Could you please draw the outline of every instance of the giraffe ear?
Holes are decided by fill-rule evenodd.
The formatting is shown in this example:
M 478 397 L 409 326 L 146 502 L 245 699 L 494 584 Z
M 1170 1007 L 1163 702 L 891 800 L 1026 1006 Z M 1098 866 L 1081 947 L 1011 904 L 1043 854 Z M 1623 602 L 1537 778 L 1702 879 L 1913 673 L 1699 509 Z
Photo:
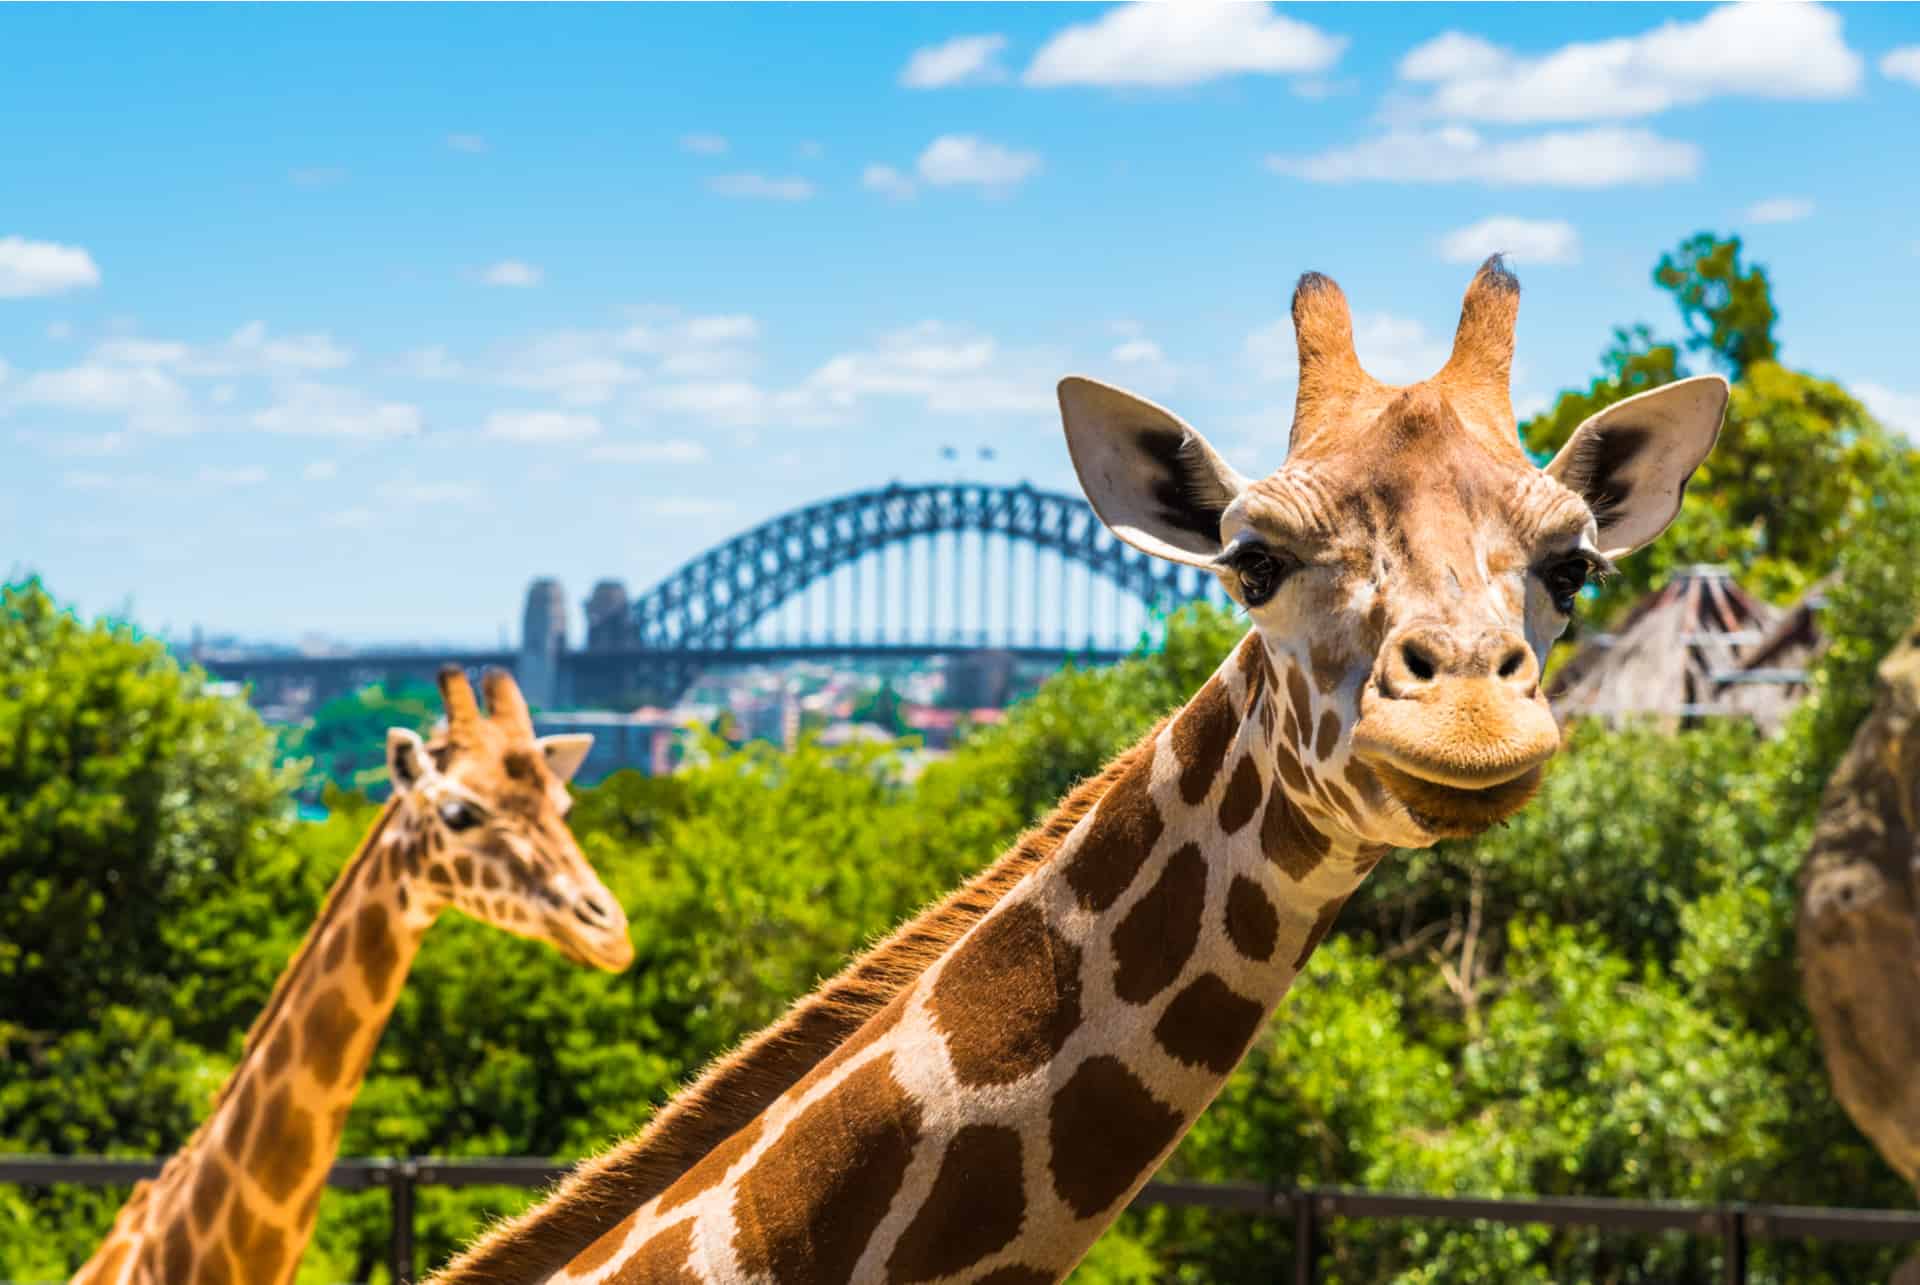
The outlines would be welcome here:
M 1676 381 L 1615 403 L 1582 422 L 1545 471 L 1584 498 L 1596 518 L 1600 551 L 1611 558 L 1624 555 L 1653 541 L 1677 515 L 1688 480 L 1710 452 L 1719 434 L 1729 396 L 1728 382 L 1715 374 Z
M 1223 513 L 1248 484 L 1189 426 L 1165 409 L 1111 386 L 1078 376 L 1062 380 L 1058 392 L 1068 446 L 1082 489 L 1105 525 L 1121 540 L 1145 552 L 1179 563 L 1210 567 L 1221 551 L 1220 524 Z
M 571 780 L 588 755 L 594 739 L 589 733 L 547 735 L 537 741 L 550 771 L 563 782 Z
M 418 787 L 419 783 L 435 770 L 420 736 L 411 730 L 403 728 L 390 728 L 387 735 L 387 762 L 390 780 L 396 796 L 408 794 Z

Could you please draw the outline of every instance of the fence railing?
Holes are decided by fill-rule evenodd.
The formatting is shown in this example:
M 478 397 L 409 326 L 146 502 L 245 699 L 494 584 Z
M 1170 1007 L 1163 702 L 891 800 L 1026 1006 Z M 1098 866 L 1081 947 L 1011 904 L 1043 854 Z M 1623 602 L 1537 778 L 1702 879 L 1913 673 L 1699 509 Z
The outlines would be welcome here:
M 1920 1244 L 1920 1212 L 1740 1203 L 1710 1204 L 1609 1199 L 1441 1197 L 1335 1188 L 1273 1187 L 1256 1183 L 1150 1182 L 1133 1201 L 1134 1206 L 1188 1207 L 1292 1221 L 1291 1281 L 1296 1285 L 1314 1285 L 1322 1222 L 1331 1218 L 1417 1218 L 1648 1232 L 1677 1232 L 1719 1240 L 1724 1285 L 1745 1285 L 1749 1242 L 1767 1240 L 1812 1240 Z M 417 1157 L 341 1159 L 332 1166 L 327 1184 L 340 1189 L 387 1188 L 391 1212 L 388 1266 L 396 1285 L 407 1285 L 415 1275 L 414 1206 L 419 1187 L 547 1186 L 572 1168 L 540 1158 L 456 1159 Z M 0 1156 L 0 1183 L 104 1185 L 131 1184 L 158 1175 L 162 1161 L 60 1156 Z

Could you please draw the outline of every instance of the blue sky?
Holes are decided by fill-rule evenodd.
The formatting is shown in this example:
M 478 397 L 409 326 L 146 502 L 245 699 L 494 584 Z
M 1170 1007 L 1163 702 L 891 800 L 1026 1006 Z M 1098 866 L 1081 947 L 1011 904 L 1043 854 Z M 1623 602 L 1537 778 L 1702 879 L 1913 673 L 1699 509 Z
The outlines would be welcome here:
M 1844 380 L 1889 422 L 1919 433 L 1920 11 L 1906 6 L 766 7 L 502 7 L 18 7 L 0 18 L 0 566 L 35 571 L 85 611 L 128 610 L 149 629 L 491 641 L 516 618 L 527 579 L 558 574 L 576 604 L 601 575 L 644 588 L 701 548 L 794 504 L 885 481 L 964 476 L 1074 488 L 1051 397 L 1060 374 L 1093 373 L 1172 405 L 1250 473 L 1281 462 L 1292 399 L 1291 281 L 1309 267 L 1334 275 L 1354 303 L 1362 357 L 1383 379 L 1412 381 L 1438 367 L 1473 260 L 1507 248 L 1525 285 L 1515 397 L 1526 408 L 1588 378 L 1615 323 L 1677 324 L 1647 276 L 1659 252 L 1695 230 L 1738 231 L 1774 275 L 1787 361 Z

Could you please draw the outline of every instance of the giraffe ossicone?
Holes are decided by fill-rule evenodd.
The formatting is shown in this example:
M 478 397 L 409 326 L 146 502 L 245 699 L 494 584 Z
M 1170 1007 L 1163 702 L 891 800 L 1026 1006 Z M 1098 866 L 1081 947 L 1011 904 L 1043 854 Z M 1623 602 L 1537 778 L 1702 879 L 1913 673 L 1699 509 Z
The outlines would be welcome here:
M 86 1285 L 274 1285 L 293 1280 L 352 1103 L 422 938 L 441 912 L 452 907 L 512 933 L 546 942 L 576 963 L 619 972 L 633 959 L 624 911 L 586 861 L 565 824 L 568 781 L 585 758 L 591 736 L 538 736 L 514 680 L 499 670 L 486 674 L 484 714 L 463 672 L 450 666 L 439 674 L 447 721 L 430 742 L 403 728 L 387 735 L 393 795 L 334 884 L 323 908 L 249 1033 L 239 1062 L 217 1096 L 210 1116 L 152 1182 L 139 1185 L 104 1242 L 73 1279 Z
M 1187 424 L 1158 406 L 1096 381 L 1071 377 L 1059 387 L 1067 443 L 1084 490 L 1107 527 L 1140 550 L 1211 570 L 1252 621 L 1251 632 L 1196 694 L 981 876 L 862 957 L 670 1102 L 637 1137 L 582 1167 L 547 1203 L 494 1232 L 436 1278 L 443 1285 L 516 1282 L 968 1282 L 972 1285 L 1039 1285 L 1065 1276 L 1213 1098 L 1362 879 L 1389 850 L 1478 832 L 1523 806 L 1560 741 L 1538 675 L 1588 576 L 1659 534 L 1718 434 L 1728 390 L 1719 378 L 1683 380 L 1601 410 L 1543 470 L 1520 448 L 1508 391 L 1519 286 L 1496 257 L 1473 279 L 1448 363 L 1427 382 L 1390 388 L 1361 369 L 1345 298 L 1329 279 L 1308 273 L 1292 300 L 1301 369 L 1291 445 L 1283 467 L 1256 482 L 1242 477 Z

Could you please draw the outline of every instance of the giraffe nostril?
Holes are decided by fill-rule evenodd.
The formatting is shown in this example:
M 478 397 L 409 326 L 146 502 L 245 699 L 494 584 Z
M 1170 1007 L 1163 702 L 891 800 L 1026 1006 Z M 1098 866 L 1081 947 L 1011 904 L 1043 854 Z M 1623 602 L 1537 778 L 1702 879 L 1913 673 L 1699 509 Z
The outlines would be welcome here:
M 1417 680 L 1423 682 L 1431 681 L 1435 676 L 1436 668 L 1431 658 L 1410 642 L 1402 643 L 1402 658 L 1408 672 Z
M 1509 652 L 1498 667 L 1498 676 L 1503 679 L 1509 679 L 1515 676 L 1521 669 L 1524 663 L 1524 654 L 1517 648 Z
M 591 926 L 599 926 L 607 922 L 608 912 L 604 904 L 593 896 L 582 896 L 575 905 L 574 913 L 576 918 Z

